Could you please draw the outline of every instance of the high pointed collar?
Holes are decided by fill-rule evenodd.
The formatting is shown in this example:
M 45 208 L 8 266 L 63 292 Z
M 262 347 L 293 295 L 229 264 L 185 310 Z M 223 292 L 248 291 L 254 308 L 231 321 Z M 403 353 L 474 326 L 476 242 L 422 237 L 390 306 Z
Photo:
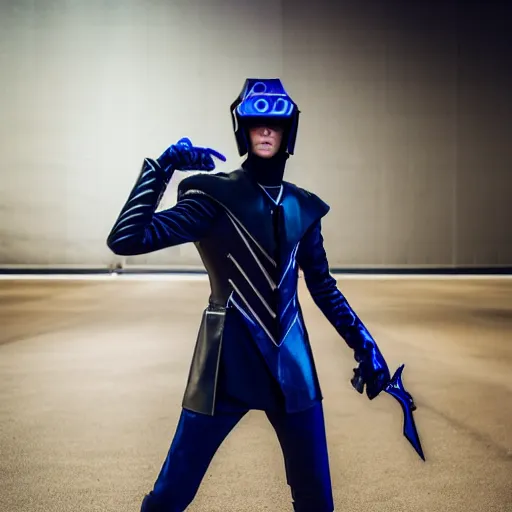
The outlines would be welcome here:
M 282 184 L 286 164 L 289 154 L 284 152 L 280 152 L 269 159 L 259 157 L 253 153 L 250 153 L 247 159 L 242 164 L 242 168 L 247 172 L 260 184 L 264 186 L 278 186 Z

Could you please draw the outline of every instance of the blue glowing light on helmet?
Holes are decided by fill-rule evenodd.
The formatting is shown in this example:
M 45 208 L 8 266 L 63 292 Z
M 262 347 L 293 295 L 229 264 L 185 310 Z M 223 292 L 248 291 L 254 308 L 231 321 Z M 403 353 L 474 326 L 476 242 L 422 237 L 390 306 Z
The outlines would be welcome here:
M 231 111 L 235 135 L 240 156 L 245 155 L 248 151 L 248 142 L 247 127 L 255 123 L 284 125 L 285 129 L 283 141 L 284 148 L 290 155 L 294 153 L 300 111 L 297 106 L 286 92 L 280 79 L 260 79 L 250 78 L 245 81 L 244 86 L 239 96 L 231 105 Z

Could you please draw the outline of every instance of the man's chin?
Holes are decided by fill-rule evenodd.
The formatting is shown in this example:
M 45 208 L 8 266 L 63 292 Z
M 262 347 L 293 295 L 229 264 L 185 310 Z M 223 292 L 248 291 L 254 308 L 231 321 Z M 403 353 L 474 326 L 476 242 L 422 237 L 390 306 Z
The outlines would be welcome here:
M 257 149 L 253 151 L 254 153 L 255 154 L 261 158 L 265 158 L 269 159 L 273 157 L 275 154 L 275 152 L 273 151 L 259 150 Z

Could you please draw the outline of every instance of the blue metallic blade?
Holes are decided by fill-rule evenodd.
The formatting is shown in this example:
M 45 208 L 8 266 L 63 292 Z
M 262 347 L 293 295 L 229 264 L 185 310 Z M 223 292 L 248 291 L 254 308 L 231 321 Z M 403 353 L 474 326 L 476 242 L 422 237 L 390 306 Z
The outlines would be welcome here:
M 413 416 L 413 412 L 416 408 L 412 397 L 405 389 L 402 382 L 402 372 L 404 368 L 404 364 L 398 368 L 384 391 L 393 396 L 400 404 L 402 408 L 404 416 L 403 432 L 405 436 L 409 441 L 424 462 L 425 458 Z

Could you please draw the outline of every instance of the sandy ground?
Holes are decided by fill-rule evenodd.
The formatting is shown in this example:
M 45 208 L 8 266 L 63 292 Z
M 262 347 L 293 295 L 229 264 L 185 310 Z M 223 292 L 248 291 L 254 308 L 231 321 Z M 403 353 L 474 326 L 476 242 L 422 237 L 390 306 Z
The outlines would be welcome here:
M 122 277 L 93 280 L 2 280 L 0 284 L 0 512 L 138 512 L 142 496 L 151 488 L 174 433 L 201 313 L 209 294 L 206 280 L 139 279 Z M 378 342 L 392 370 L 405 362 L 404 383 L 417 402 L 416 420 L 428 462 L 422 462 L 402 435 L 402 412 L 397 402 L 387 394 L 371 402 L 353 390 L 349 382 L 354 364 L 351 352 L 313 303 L 301 280 L 301 298 L 323 389 L 336 510 L 346 512 L 512 512 L 512 279 L 478 279 L 343 279 L 338 284 Z M 292 511 L 279 446 L 272 429 L 261 412 L 250 412 L 220 448 L 190 510 L 196 512 Z

